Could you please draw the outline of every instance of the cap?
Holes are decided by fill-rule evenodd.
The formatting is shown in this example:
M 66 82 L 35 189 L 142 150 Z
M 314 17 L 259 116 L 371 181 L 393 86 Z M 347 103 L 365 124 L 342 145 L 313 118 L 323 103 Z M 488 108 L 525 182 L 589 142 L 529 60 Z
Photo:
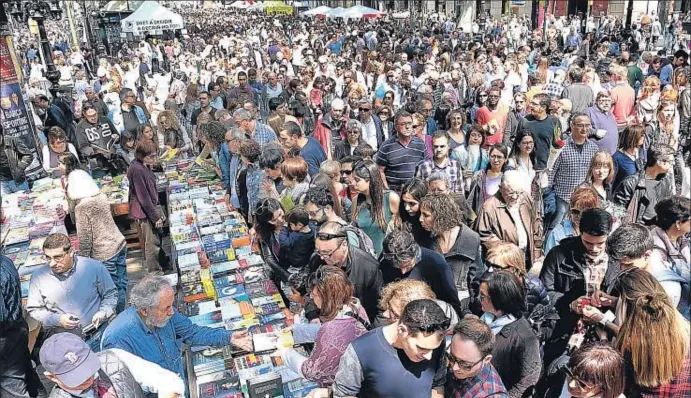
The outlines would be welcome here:
M 412 69 L 412 67 L 408 64 L 406 64 L 402 66 L 402 71 L 406 71 L 410 72 Z
M 98 71 L 97 75 L 100 79 L 100 77 L 104 77 L 106 76 L 106 72 L 102 70 L 100 71 Z
M 359 101 L 358 106 L 360 108 L 368 109 L 372 109 L 372 106 L 369 100 L 368 100 L 364 98 Z
M 440 74 L 436 71 L 433 70 L 428 73 L 428 78 L 431 79 L 435 80 L 439 80 Z
M 56 377 L 64 384 L 69 387 L 75 387 L 82 384 L 93 375 L 97 373 L 101 366 L 100 361 L 95 353 L 92 352 L 90 348 L 79 336 L 69 333 L 58 333 L 50 337 L 44 342 L 39 354 L 40 360 L 46 370 L 51 373 Z
M 327 63 L 327 61 L 328 61 L 326 56 L 323 55 L 318 58 L 318 62 L 324 64 L 322 63 Z

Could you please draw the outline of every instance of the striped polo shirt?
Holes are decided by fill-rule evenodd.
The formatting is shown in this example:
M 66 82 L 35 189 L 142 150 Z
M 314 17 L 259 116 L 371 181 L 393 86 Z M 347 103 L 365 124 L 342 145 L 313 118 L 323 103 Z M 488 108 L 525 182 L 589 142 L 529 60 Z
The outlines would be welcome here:
M 375 162 L 380 166 L 385 168 L 385 175 L 387 183 L 390 189 L 400 192 L 402 185 L 414 176 L 417 165 L 427 157 L 427 153 L 425 143 L 419 138 L 414 136 L 409 144 L 405 146 L 400 143 L 397 136 L 392 136 L 382 144 L 375 156 Z

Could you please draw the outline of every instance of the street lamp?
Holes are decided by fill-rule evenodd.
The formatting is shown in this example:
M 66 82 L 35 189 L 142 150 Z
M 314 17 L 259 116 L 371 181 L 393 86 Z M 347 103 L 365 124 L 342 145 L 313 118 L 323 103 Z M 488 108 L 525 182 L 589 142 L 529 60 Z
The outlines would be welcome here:
M 51 54 L 50 44 L 48 40 L 44 24 L 44 20 L 48 18 L 56 20 L 60 20 L 62 16 L 62 11 L 60 7 L 59 0 L 53 0 L 47 1 L 43 0 L 13 0 L 5 3 L 5 7 L 11 18 L 18 22 L 28 23 L 29 17 L 37 22 L 41 47 L 42 56 L 46 66 L 46 78 L 51 84 L 50 91 L 53 97 L 56 97 L 60 73 L 55 67 Z

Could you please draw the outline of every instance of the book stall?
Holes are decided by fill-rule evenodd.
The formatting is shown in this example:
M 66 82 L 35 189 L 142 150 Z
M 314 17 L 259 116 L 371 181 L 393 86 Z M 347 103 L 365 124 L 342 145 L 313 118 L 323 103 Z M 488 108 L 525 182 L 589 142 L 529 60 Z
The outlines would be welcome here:
M 262 257 L 254 251 L 246 222 L 239 213 L 229 211 L 224 200 L 225 191 L 215 173 L 206 171 L 188 159 L 163 166 L 168 182 L 167 196 L 171 241 L 171 253 L 178 266 L 180 289 L 177 308 L 195 324 L 215 328 L 225 328 L 233 331 L 248 330 L 252 337 L 253 352 L 246 352 L 230 345 L 222 348 L 200 347 L 186 347 L 185 358 L 190 393 L 193 398 L 248 397 L 305 397 L 317 384 L 295 376 L 283 363 L 281 358 L 270 355 L 278 344 L 293 346 L 292 332 L 283 330 L 293 324 L 294 317 L 279 293 L 277 286 L 266 276 Z M 297 347 L 303 354 L 307 355 L 302 347 Z
M 67 211 L 68 205 L 60 179 L 45 178 L 35 181 L 31 191 L 2 195 L 2 212 L 5 219 L 2 225 L 0 240 L 2 247 L 1 252 L 13 261 L 18 270 L 21 281 L 22 298 L 24 302 L 28 296 L 30 278 L 32 273 L 42 266 L 47 264 L 43 256 L 42 246 L 46 237 L 54 232 L 68 234 L 63 221 L 59 216 L 57 211 L 59 207 Z M 73 248 L 78 248 L 78 239 L 74 235 L 71 239 Z

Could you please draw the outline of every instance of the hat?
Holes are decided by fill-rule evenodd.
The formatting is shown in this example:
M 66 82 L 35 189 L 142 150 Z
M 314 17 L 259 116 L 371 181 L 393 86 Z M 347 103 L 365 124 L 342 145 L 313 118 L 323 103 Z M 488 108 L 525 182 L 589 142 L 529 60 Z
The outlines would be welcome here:
M 107 76 L 106 75 L 106 72 L 104 70 L 100 70 L 99 72 L 98 70 L 97 77 L 100 77 L 98 78 L 103 77 Z
M 438 72 L 433 70 L 428 73 L 428 77 L 429 79 L 438 80 L 440 76 Z
M 320 64 L 327 63 L 328 60 L 326 56 L 323 55 L 318 58 L 318 61 Z
M 412 68 L 409 64 L 406 64 L 402 66 L 402 71 L 406 71 L 409 72 L 413 69 Z
M 101 366 L 100 361 L 95 353 L 93 353 L 88 345 L 79 336 L 69 333 L 59 333 L 53 335 L 44 342 L 39 354 L 40 360 L 46 370 L 51 373 L 64 384 L 69 387 L 75 387 L 81 385 L 89 378 L 97 373 Z
M 359 101 L 358 106 L 360 108 L 368 109 L 372 109 L 372 106 L 369 100 L 368 100 L 364 98 Z

